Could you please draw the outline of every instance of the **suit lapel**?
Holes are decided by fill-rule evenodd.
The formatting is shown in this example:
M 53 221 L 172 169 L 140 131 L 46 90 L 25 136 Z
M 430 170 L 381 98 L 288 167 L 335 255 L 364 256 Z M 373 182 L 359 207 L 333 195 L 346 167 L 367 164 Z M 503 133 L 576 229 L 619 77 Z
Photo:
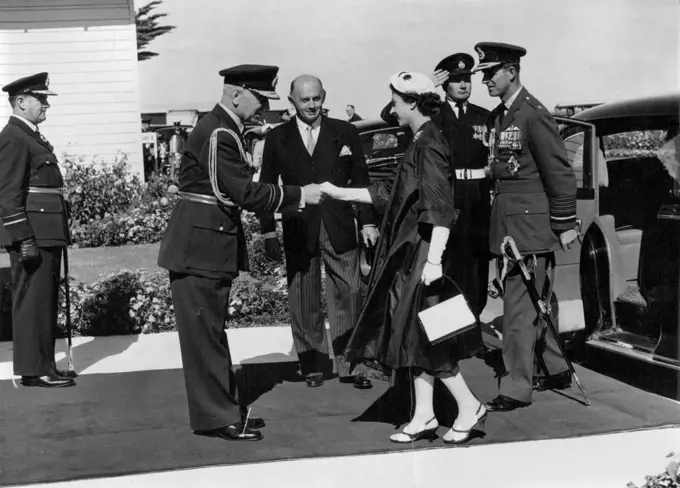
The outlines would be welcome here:
M 516 97 L 508 111 L 503 118 L 500 129 L 502 131 L 506 129 L 511 125 L 514 120 L 515 115 L 523 103 L 527 93 L 526 88 L 522 87 L 519 92 L 518 96 Z
M 322 161 L 326 159 L 324 156 L 328 156 L 333 147 L 333 137 L 334 133 L 331 125 L 326 118 L 322 118 L 319 135 L 313 154 L 313 159 Z
M 296 119 L 294 118 L 287 122 L 285 142 L 286 147 L 295 153 L 295 159 L 298 160 L 305 156 L 308 158 L 310 157 L 307 150 L 305 143 L 302 138 L 302 136 L 298 128 Z

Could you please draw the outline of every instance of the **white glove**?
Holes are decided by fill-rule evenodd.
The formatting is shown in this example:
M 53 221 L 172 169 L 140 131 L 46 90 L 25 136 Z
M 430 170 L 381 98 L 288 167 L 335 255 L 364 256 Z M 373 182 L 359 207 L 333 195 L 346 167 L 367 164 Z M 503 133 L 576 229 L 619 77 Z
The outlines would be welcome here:
M 443 274 L 441 260 L 442 262 L 442 256 L 447 244 L 450 232 L 448 228 L 439 226 L 435 226 L 432 231 L 431 241 L 426 264 L 425 265 L 421 276 L 421 280 L 426 286 L 441 278 Z

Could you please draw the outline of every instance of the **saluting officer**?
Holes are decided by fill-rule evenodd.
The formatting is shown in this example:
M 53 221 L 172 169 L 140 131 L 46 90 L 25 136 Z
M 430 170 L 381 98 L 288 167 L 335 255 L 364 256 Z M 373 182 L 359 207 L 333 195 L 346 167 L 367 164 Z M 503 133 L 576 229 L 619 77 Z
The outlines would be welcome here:
M 578 236 L 575 230 L 576 210 L 576 182 L 555 122 L 548 110 L 523 87 L 520 80 L 520 58 L 526 54 L 525 48 L 506 44 L 483 42 L 475 46 L 480 62 L 475 71 L 483 71 L 483 81 L 491 96 L 500 98 L 502 103 L 490 113 L 488 122 L 491 175 L 495 183 L 495 196 L 492 207 L 489 244 L 492 253 L 499 255 L 501 243 L 506 236 L 511 236 L 535 274 L 535 284 L 547 300 L 552 288 L 547 277 L 547 268 L 554 265 L 554 252 L 562 247 L 565 251 Z M 545 324 L 535 325 L 537 314 L 521 275 L 519 267 L 510 265 L 504 282 L 503 358 L 507 374 L 501 378 L 499 395 L 485 405 L 488 411 L 508 411 L 528 406 L 532 399 L 532 389 L 562 388 L 570 385 L 571 377 L 552 334 L 545 334 Z M 544 376 L 533 381 L 532 373 L 539 366 Z M 540 359 L 534 363 L 535 345 Z
M 13 113 L 0 135 L 0 244 L 9 251 L 13 284 L 13 353 L 14 375 L 21 375 L 23 386 L 52 387 L 74 386 L 75 372 L 57 370 L 55 360 L 55 333 L 57 325 L 58 296 L 62 249 L 69 244 L 66 207 L 63 198 L 63 180 L 53 148 L 39 131 L 38 125 L 46 120 L 46 111 L 50 106 L 47 97 L 57 95 L 49 89 L 49 73 L 43 72 L 17 80 L 2 88 L 8 94 Z
M 490 206 L 489 180 L 484 169 L 488 162 L 488 151 L 484 137 L 489 111 L 470 102 L 472 70 L 475 62 L 473 57 L 466 53 L 457 53 L 442 59 L 435 68 L 435 78 L 441 82 L 446 95 L 446 101 L 437 115 L 432 118 L 441 130 L 450 148 L 450 166 L 455 173 L 454 192 L 455 208 L 461 210 L 458 232 L 450 239 L 447 252 L 456 263 L 454 279 L 460 286 L 470 305 L 471 310 L 478 320 L 486 305 L 490 255 L 488 251 L 488 237 Z
M 254 182 L 248 166 L 243 137 L 244 122 L 250 120 L 268 106 L 268 99 L 279 99 L 275 91 L 278 67 L 258 65 L 240 65 L 220 71 L 224 84 L 221 102 L 199 121 L 187 140 L 179 174 L 179 202 L 172 214 L 160 248 L 158 265 L 170 271 L 171 290 L 176 317 L 188 399 L 191 427 L 196 434 L 232 440 L 259 440 L 263 437 L 256 429 L 263 424 L 262 419 L 250 419 L 245 427 L 239 421 L 239 409 L 230 391 L 231 360 L 224 325 L 232 280 L 239 275 L 239 270 L 249 270 L 245 238 L 241 220 L 241 208 L 252 212 L 296 212 L 306 205 L 317 204 L 320 198 L 319 185 L 309 185 L 304 188 Z

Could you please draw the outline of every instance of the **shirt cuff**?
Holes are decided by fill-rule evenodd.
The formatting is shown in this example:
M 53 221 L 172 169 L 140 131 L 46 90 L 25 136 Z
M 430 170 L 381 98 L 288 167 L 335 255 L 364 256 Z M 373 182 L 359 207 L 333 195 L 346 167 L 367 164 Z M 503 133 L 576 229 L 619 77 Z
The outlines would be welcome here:
M 299 209 L 304 209 L 306 204 L 305 194 L 304 189 L 303 187 L 300 187 L 300 198 Z
M 363 225 L 361 229 L 362 229 L 362 230 L 370 227 L 378 229 L 376 228 L 378 227 L 374 224 L 365 224 L 367 225 Z

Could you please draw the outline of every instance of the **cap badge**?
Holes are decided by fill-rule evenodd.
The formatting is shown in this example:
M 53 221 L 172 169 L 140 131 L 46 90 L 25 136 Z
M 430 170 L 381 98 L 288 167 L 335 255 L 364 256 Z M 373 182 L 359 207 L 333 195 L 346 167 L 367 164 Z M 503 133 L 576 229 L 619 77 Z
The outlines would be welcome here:
M 45 80 L 45 84 L 46 88 L 49 88 L 49 76 L 47 76 Z
M 483 61 L 485 56 L 485 54 L 482 49 L 478 47 L 477 50 L 480 60 L 481 61 Z
M 272 83 L 272 87 L 275 89 L 278 82 L 278 76 L 274 76 L 276 77 L 274 78 Z
M 459 61 L 458 66 L 459 69 L 462 70 L 465 68 L 465 64 L 463 60 Z

